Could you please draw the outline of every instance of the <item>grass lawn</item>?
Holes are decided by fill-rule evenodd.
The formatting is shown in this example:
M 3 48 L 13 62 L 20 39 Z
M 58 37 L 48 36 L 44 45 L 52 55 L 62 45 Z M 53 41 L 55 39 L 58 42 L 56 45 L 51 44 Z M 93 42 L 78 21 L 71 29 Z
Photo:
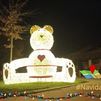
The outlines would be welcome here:
M 26 91 L 24 90 L 29 91 L 33 91 L 37 92 L 39 90 L 45 90 L 52 89 L 60 87 L 68 86 L 77 84 L 86 82 L 86 80 L 84 79 L 78 79 L 74 82 L 76 83 L 72 83 L 60 82 L 40 82 L 26 83 L 14 84 L 6 85 L 2 82 L 4 81 L 0 81 L 0 91 L 6 92 L 13 91 L 11 92 L 18 91 Z

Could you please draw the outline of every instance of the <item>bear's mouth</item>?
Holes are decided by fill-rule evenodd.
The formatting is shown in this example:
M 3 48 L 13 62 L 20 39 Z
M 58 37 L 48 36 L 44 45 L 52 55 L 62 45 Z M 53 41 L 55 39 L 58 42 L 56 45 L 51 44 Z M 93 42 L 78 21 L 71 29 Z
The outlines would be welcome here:
M 45 35 L 40 35 L 40 38 L 43 38 L 44 36 Z
M 44 42 L 48 39 L 44 36 L 46 35 L 41 35 L 43 34 L 39 35 L 39 40 L 42 42 Z

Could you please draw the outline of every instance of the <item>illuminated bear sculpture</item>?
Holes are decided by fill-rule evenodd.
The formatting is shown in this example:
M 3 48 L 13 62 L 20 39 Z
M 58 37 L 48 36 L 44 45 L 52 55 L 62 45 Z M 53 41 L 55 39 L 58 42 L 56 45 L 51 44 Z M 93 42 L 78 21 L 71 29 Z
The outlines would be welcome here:
M 31 27 L 30 31 L 31 35 L 30 40 L 30 44 L 33 49 L 33 51 L 29 56 L 28 58 L 25 58 L 14 60 L 13 61 L 9 63 L 5 63 L 3 69 L 3 79 L 5 84 L 23 83 L 30 82 L 64 82 L 74 82 L 76 78 L 75 66 L 74 65 L 72 61 L 68 59 L 62 58 L 56 58 L 52 52 L 50 50 L 52 47 L 54 42 L 53 35 L 53 28 L 51 26 L 47 25 L 46 25 L 42 28 L 36 25 L 35 25 Z M 17 72 L 18 71 L 16 70 L 21 68 L 26 68 L 27 71 L 25 73 L 21 73 Z M 72 75 L 70 75 L 69 69 L 72 69 Z

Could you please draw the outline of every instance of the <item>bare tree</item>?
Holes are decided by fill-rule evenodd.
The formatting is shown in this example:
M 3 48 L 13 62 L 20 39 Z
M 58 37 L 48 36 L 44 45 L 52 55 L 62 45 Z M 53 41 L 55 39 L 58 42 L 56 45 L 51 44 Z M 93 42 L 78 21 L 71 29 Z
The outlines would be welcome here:
M 30 15 L 31 13 L 32 15 L 32 12 L 24 11 L 24 9 L 23 9 L 26 4 L 27 4 L 28 0 L 14 0 L 16 1 L 12 0 L 9 0 L 8 7 L 6 4 L 6 6 L 2 4 L 1 3 L 0 7 L 2 7 L 2 9 L 0 9 L 0 34 L 2 34 L 6 36 L 7 36 L 10 41 L 10 44 L 8 45 L 4 45 L 7 47 L 5 48 L 10 48 L 10 61 L 12 61 L 13 47 L 13 40 L 22 39 L 20 35 L 22 33 L 28 30 L 29 26 L 26 26 L 26 24 L 24 20 L 24 18 Z

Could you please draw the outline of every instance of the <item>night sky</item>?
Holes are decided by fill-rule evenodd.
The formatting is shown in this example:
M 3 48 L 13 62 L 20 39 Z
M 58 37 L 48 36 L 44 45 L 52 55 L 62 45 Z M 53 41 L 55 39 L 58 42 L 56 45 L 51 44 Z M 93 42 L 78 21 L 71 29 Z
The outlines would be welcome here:
M 98 1 L 92 0 L 88 1 L 90 0 L 29 0 L 29 1 L 26 7 L 25 5 L 25 9 L 27 8 L 32 10 L 36 10 L 35 14 L 33 14 L 33 16 L 27 21 L 32 25 L 40 25 L 38 26 L 50 25 L 53 27 L 54 31 L 54 33 L 53 33 L 55 41 L 53 47 L 52 46 L 52 51 L 56 53 L 54 54 L 57 55 L 61 54 L 61 56 L 64 56 L 69 53 L 74 52 L 82 48 L 93 45 L 97 44 L 101 44 L 101 35 L 100 31 L 99 20 L 101 16 L 101 9 L 100 4 L 101 4 L 100 0 Z
M 63 54 L 63 55 L 69 52 L 73 52 L 78 50 L 79 49 L 90 45 L 99 44 L 101 43 L 101 37 L 100 32 L 96 30 L 96 27 L 98 23 L 98 19 L 101 15 L 101 14 L 99 14 L 101 9 L 98 7 L 100 6 L 99 2 L 92 0 L 93 1 L 86 0 L 88 1 L 84 0 L 48 0 L 44 1 L 44 0 L 37 1 L 33 0 L 31 1 L 30 2 L 30 7 L 32 7 L 34 9 L 39 9 L 39 11 L 40 13 L 34 16 L 33 19 L 33 24 L 37 24 L 38 25 L 43 26 L 47 24 L 53 26 L 54 30 L 54 37 L 55 41 L 54 45 L 52 49 L 53 51 L 57 51 L 59 53 Z

